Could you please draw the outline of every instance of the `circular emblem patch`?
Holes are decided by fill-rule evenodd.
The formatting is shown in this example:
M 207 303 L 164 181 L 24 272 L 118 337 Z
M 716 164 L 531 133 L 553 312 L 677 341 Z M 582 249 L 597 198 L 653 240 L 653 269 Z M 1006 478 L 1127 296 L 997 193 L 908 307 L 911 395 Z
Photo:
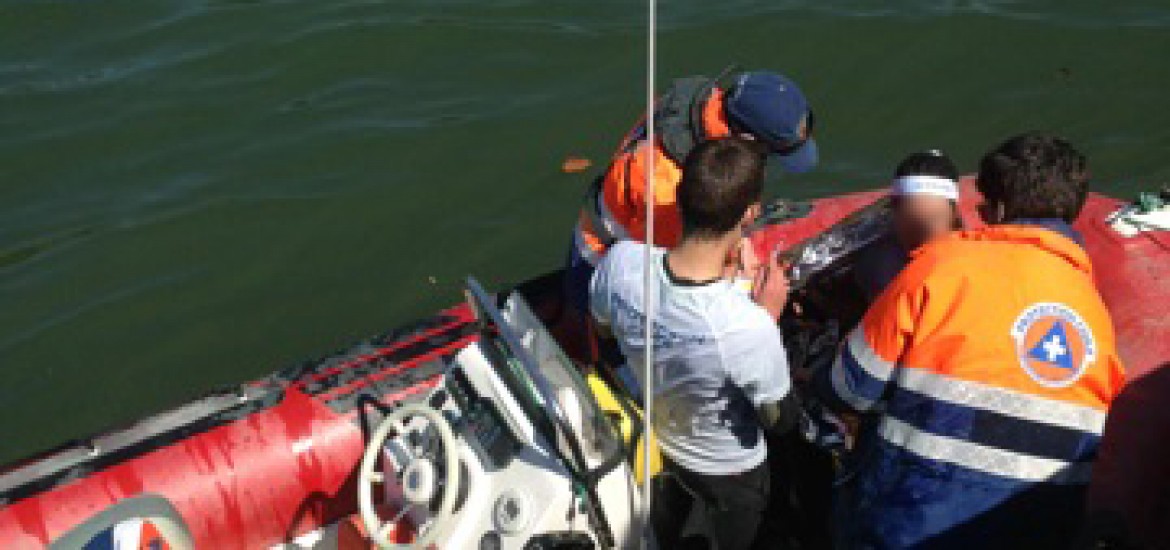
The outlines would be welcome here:
M 1011 334 L 1016 344 L 1017 355 L 1022 367 L 1032 379 L 1043 386 L 1055 388 L 1066 387 L 1076 382 L 1096 358 L 1096 347 L 1092 332 L 1077 312 L 1065 305 L 1056 303 L 1037 303 L 1025 309 L 1013 324 Z

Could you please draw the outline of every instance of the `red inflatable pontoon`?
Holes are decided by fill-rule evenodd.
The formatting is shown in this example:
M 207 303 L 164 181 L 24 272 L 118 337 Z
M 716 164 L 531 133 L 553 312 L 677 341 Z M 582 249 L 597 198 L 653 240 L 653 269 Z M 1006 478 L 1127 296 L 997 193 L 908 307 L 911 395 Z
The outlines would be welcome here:
M 362 413 L 364 407 L 383 407 L 421 395 L 441 378 L 446 360 L 478 337 L 469 308 L 459 305 L 422 321 L 362 343 L 337 355 L 280 371 L 265 378 L 210 395 L 116 431 L 58 448 L 0 470 L 0 544 L 3 548 L 84 547 L 96 534 L 135 517 L 161 518 L 198 548 L 268 548 L 351 516 L 356 511 L 355 476 L 365 440 Z M 1170 232 L 1147 231 L 1125 238 L 1106 221 L 1124 204 L 1116 199 L 1092 194 L 1075 228 L 1083 232 L 1101 292 L 1112 312 L 1124 361 L 1134 384 L 1153 373 L 1170 358 L 1170 253 Z M 767 226 L 752 237 L 761 257 L 776 248 L 786 249 L 822 232 L 883 194 L 871 192 L 815 200 L 805 215 Z M 1114 490 L 1099 491 L 1101 507 L 1129 517 L 1145 512 L 1125 509 L 1126 496 L 1141 486 L 1143 480 L 1126 477 L 1128 471 L 1165 470 L 1165 462 L 1147 466 L 1135 463 L 1143 458 L 1106 450 L 1108 468 L 1097 481 Z M 1166 453 L 1167 443 L 1150 443 L 1140 411 L 1129 411 L 1124 422 L 1111 423 L 1107 441 L 1144 441 L 1143 453 Z M 969 180 L 965 182 L 962 213 L 969 227 L 979 225 L 974 206 L 978 200 Z M 521 292 L 557 288 L 557 273 L 520 285 Z M 1159 497 L 1164 500 L 1169 489 L 1164 471 Z M 1165 402 L 1145 394 L 1149 402 Z

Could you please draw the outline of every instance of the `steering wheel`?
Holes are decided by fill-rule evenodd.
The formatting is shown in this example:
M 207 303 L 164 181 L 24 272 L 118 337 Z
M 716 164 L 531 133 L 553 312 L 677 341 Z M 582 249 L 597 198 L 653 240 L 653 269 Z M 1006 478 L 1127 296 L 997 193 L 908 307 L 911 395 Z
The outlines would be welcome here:
M 387 415 L 372 434 L 361 461 L 358 480 L 358 502 L 361 518 L 370 539 L 382 550 L 394 550 L 426 547 L 433 543 L 441 531 L 439 527 L 449 522 L 458 496 L 461 471 L 458 458 L 458 446 L 450 424 L 440 411 L 420 403 L 402 405 Z M 402 488 L 406 504 L 393 519 L 383 522 L 375 509 L 373 486 L 387 482 L 384 472 L 375 470 L 386 443 L 393 436 L 399 436 L 424 428 L 411 421 L 417 418 L 426 420 L 425 426 L 433 427 L 443 458 L 444 482 L 441 488 L 433 459 L 438 453 L 427 453 L 432 456 L 414 456 L 414 451 L 408 451 L 408 461 L 395 475 Z M 387 537 L 407 512 L 417 507 L 427 507 L 441 489 L 440 505 L 425 530 L 420 528 L 413 543 L 401 544 L 390 542 Z

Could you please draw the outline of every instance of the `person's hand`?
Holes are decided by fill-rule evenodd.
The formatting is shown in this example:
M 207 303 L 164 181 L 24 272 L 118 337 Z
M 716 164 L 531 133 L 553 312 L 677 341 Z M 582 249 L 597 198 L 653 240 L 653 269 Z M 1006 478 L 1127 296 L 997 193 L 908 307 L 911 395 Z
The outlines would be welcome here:
M 786 266 L 781 262 L 778 254 L 773 253 L 768 261 L 760 267 L 753 286 L 753 299 L 770 314 L 773 318 L 778 319 L 783 312 L 787 303 L 790 288 L 789 281 L 786 275 Z
M 855 414 L 845 413 L 840 413 L 838 416 L 844 427 L 845 434 L 847 438 L 849 448 L 852 449 L 859 435 L 861 424 L 861 417 Z
M 755 254 L 754 247 L 749 238 L 744 237 L 740 242 L 733 252 L 728 257 L 724 272 L 724 277 L 729 279 L 738 278 L 746 279 L 754 281 L 760 267 L 760 262 Z
M 750 240 L 746 237 L 741 240 L 738 257 L 740 273 L 743 277 L 754 280 L 758 273 L 761 267 L 761 263 L 759 259 L 756 255 L 754 246 Z

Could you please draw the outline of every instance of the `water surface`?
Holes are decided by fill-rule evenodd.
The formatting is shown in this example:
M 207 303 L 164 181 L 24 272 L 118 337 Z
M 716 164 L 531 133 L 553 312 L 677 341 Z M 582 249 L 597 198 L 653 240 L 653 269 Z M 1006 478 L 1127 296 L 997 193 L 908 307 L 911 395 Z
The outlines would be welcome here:
M 461 279 L 471 273 L 496 286 L 558 266 L 588 174 L 560 174 L 561 159 L 572 154 L 603 162 L 638 113 L 644 92 L 644 6 L 637 2 L 545 0 L 421 2 L 340 0 L 327 2 L 0 2 L 0 407 L 0 462 L 162 409 L 215 387 L 257 377 L 302 358 L 316 356 L 456 301 Z M 902 154 L 940 146 L 970 171 L 981 152 L 1008 135 L 1033 128 L 1067 135 L 1090 156 L 1097 189 L 1123 196 L 1170 181 L 1170 62 L 1170 6 L 1166 2 L 822 1 L 677 0 L 661 4 L 660 78 L 716 72 L 729 63 L 783 71 L 800 81 L 816 107 L 823 164 L 816 173 L 781 178 L 770 192 L 808 198 L 881 185 Z

